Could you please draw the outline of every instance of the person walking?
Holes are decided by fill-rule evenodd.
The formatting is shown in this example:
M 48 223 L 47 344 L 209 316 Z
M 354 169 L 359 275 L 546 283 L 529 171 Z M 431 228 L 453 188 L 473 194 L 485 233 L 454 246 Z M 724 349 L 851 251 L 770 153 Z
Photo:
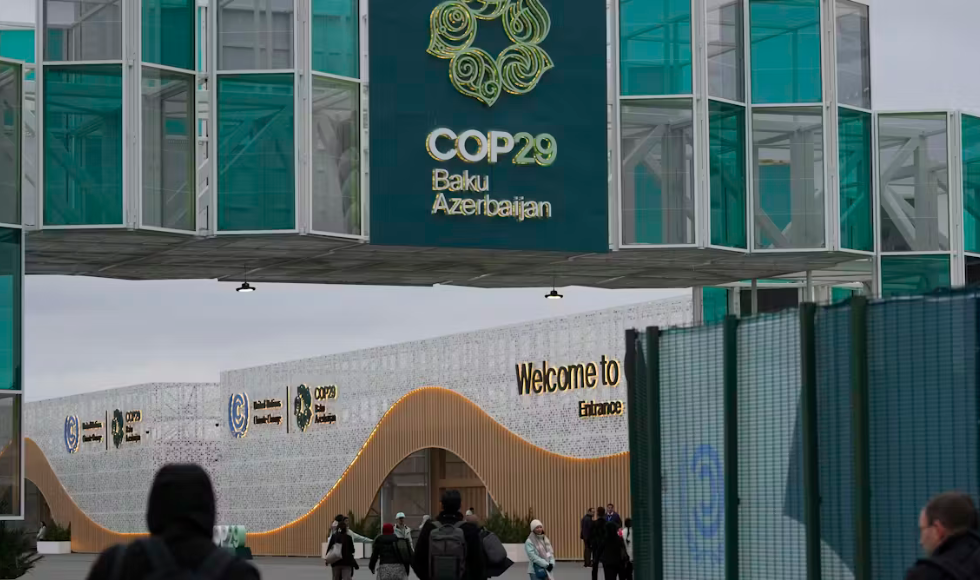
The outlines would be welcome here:
M 331 564 L 333 580 L 351 580 L 354 573 L 359 567 L 355 558 L 354 541 L 349 532 L 346 520 L 338 523 L 336 530 L 331 536 L 328 543 L 327 552 L 329 553 L 335 544 L 340 544 L 341 548 L 341 558 Z
M 412 568 L 420 580 L 487 580 L 485 559 L 478 527 L 474 523 L 464 521 L 464 516 L 460 513 L 461 497 L 457 490 L 446 490 L 441 499 L 442 510 L 434 521 L 427 522 L 421 530 L 414 554 Z
M 969 580 L 980 578 L 980 540 L 978 515 L 974 502 L 967 493 L 947 492 L 931 498 L 919 515 L 920 542 L 928 558 L 918 560 L 906 575 L 906 580 Z
M 382 529 L 382 534 L 375 539 L 369 565 L 370 571 L 374 574 L 377 567 L 377 580 L 407 580 L 411 561 L 411 550 L 404 538 L 398 537 L 392 524 L 385 523 Z
M 412 535 L 412 529 L 405 524 L 406 518 L 404 512 L 398 512 L 396 515 L 396 524 L 394 527 L 394 535 L 401 539 L 405 539 L 410 549 L 413 548 Z
M 593 522 L 590 534 L 590 543 L 592 554 L 592 571 L 591 576 L 592 580 L 598 580 L 598 571 L 600 563 L 600 555 L 603 548 L 606 531 L 606 526 L 607 522 L 606 517 L 605 508 L 600 506 L 596 511 L 596 518 Z
M 214 491 L 207 473 L 200 466 L 192 464 L 168 464 L 157 472 L 149 494 L 146 518 L 150 538 L 138 540 L 126 546 L 120 545 L 110 548 L 100 554 L 87 576 L 88 580 L 141 580 L 153 577 L 177 577 L 184 571 L 197 571 L 201 576 L 215 580 L 259 580 L 260 574 L 249 563 L 237 558 L 228 550 L 217 547 L 214 543 L 215 507 Z
M 588 568 L 591 567 L 592 554 L 592 550 L 589 539 L 591 535 L 592 525 L 594 521 L 594 509 L 590 507 L 581 521 L 581 525 L 580 538 L 583 542 L 584 550 L 584 567 Z
M 36 542 L 44 541 L 47 533 L 47 527 L 45 521 L 41 520 L 40 528 L 38 530 L 36 536 Z
M 628 562 L 625 543 L 623 538 L 619 534 L 619 525 L 612 521 L 606 522 L 606 532 L 600 557 L 603 568 L 605 580 L 619 580 L 620 574 Z
M 547 536 L 542 522 L 534 519 L 530 524 L 531 532 L 524 545 L 525 551 L 528 558 L 528 572 L 531 580 L 554 579 L 552 574 L 556 563 L 553 548 L 550 540 Z
M 626 518 L 624 522 L 624 527 L 620 530 L 620 534 L 624 541 L 626 549 L 627 562 L 620 574 L 620 580 L 633 580 L 633 560 L 632 527 L 631 518 Z
M 608 522 L 612 522 L 616 523 L 618 528 L 622 528 L 623 522 L 619 514 L 615 512 L 614 505 L 610 502 L 606 507 L 606 519 Z

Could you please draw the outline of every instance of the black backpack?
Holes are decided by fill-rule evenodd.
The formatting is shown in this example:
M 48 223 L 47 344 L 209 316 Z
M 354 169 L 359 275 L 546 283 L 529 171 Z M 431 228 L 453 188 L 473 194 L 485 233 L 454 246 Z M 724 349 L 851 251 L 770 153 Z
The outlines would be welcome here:
M 151 537 L 134 543 L 141 546 L 149 561 L 151 568 L 145 580 L 219 580 L 235 558 L 227 549 L 217 548 L 195 570 L 183 569 L 178 566 L 166 544 L 158 538 Z M 116 548 L 110 579 L 115 580 L 123 580 L 123 565 L 128 547 L 120 546 Z

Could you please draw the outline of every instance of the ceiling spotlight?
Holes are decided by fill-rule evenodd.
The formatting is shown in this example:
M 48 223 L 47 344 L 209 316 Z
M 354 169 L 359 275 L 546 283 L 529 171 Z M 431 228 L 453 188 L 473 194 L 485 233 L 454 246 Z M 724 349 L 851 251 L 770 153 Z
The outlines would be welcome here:
M 236 289 L 236 292 L 254 292 L 256 289 L 247 282 L 247 266 L 243 266 L 243 274 L 244 280 L 242 285 Z
M 563 298 L 563 295 L 557 292 L 555 282 L 555 276 L 553 276 L 553 285 L 552 289 L 549 293 L 545 295 L 545 298 L 551 300 L 559 300 Z

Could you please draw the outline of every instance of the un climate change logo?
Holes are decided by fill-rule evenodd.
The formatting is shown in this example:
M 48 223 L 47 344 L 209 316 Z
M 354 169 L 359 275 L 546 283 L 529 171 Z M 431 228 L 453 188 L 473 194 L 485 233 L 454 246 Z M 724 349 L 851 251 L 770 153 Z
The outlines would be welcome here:
M 724 552 L 723 534 L 724 508 L 724 477 L 721 456 L 712 445 L 702 444 L 695 448 L 686 461 L 681 471 L 682 483 L 681 487 L 683 518 L 683 527 L 690 554 L 695 562 L 706 565 L 710 564 L 719 565 L 723 562 Z
M 71 454 L 77 452 L 79 447 L 79 422 L 77 416 L 67 416 L 65 420 L 64 431 L 64 438 L 67 452 Z
M 548 35 L 551 23 L 550 16 L 539 0 L 450 0 L 437 5 L 430 14 L 431 39 L 427 52 L 436 57 L 450 60 L 450 79 L 455 88 L 463 94 L 477 99 L 489 106 L 494 104 L 503 90 L 516 95 L 526 94 L 533 90 L 543 74 L 554 66 L 552 59 L 539 45 Z M 502 18 L 505 33 L 513 43 L 494 57 L 482 49 L 472 46 L 477 33 L 478 20 L 490 21 Z
M 233 435 L 237 438 L 242 438 L 246 436 L 248 428 L 250 415 L 248 395 L 245 393 L 237 393 L 232 395 L 229 400 L 229 427 Z

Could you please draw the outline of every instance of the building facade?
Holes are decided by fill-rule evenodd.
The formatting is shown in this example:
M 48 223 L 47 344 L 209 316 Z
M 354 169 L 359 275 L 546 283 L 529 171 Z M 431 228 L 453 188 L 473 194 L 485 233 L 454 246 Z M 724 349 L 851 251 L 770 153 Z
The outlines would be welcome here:
M 437 514 L 439 491 L 449 488 L 462 489 L 465 504 L 483 518 L 497 510 L 516 515 L 532 512 L 547 523 L 561 556 L 580 557 L 578 522 L 587 507 L 613 503 L 629 514 L 628 435 L 624 330 L 645 325 L 678 325 L 691 321 L 691 299 L 674 299 L 373 349 L 221 373 L 219 383 L 142 385 L 32 403 L 26 405 L 27 479 L 43 496 L 55 521 L 72 524 L 75 551 L 95 551 L 130 534 L 145 532 L 146 496 L 157 468 L 171 462 L 197 462 L 210 473 L 216 492 L 220 525 L 246 525 L 249 545 L 259 554 L 317 555 L 335 514 L 373 515 L 392 522 L 397 511 L 411 515 L 409 524 L 416 528 L 423 514 Z

